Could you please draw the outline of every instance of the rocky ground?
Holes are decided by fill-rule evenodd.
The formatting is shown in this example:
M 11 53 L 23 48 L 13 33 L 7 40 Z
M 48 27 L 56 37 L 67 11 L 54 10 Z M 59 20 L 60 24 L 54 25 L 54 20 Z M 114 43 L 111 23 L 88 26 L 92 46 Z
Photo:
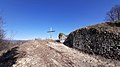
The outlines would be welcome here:
M 21 44 L 23 45 L 16 46 L 4 54 L 0 58 L 0 67 L 12 67 L 10 66 L 17 67 L 120 67 L 120 61 L 113 60 L 109 59 L 106 59 L 102 57 L 93 55 L 89 55 L 68 47 L 63 44 L 57 42 L 49 41 L 40 41 L 36 40 L 34 41 L 29 41 L 25 43 Z

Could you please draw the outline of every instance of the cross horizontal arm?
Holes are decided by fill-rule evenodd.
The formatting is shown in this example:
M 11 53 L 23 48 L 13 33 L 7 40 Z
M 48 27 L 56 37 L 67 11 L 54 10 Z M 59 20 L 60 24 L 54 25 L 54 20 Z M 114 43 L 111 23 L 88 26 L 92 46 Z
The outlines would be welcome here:
M 54 31 L 48 31 L 48 33 L 51 32 L 56 32 Z

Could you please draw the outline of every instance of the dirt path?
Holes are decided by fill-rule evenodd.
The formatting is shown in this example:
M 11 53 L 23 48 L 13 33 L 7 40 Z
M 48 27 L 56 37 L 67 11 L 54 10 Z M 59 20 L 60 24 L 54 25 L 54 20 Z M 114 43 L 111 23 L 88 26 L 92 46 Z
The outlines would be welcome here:
M 68 47 L 62 44 L 55 42 L 39 41 L 30 41 L 28 42 L 23 44 L 19 46 L 18 51 L 19 52 L 24 52 L 26 53 L 25 56 L 24 56 L 21 58 L 17 59 L 16 64 L 13 65 L 13 67 L 120 67 L 120 62 L 118 61 L 115 62 L 114 60 L 114 62 L 110 60 L 105 60 L 107 59 L 102 60 L 95 56 L 89 55 L 78 51 L 74 49 Z

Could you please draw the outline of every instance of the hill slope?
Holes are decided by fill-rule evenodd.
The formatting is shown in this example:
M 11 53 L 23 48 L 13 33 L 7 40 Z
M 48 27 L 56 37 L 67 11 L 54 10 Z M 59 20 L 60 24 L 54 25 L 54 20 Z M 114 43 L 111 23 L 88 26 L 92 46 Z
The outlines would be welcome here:
M 115 67 L 120 66 L 120 61 L 111 60 L 107 59 L 97 56 L 93 55 L 89 55 L 76 50 L 68 47 L 63 44 L 58 43 L 56 42 L 40 41 L 30 41 L 28 42 L 27 42 L 19 46 L 15 47 L 9 51 L 5 54 L 3 55 L 5 56 L 0 57 L 0 66 L 3 67 L 12 67 L 10 66 L 17 67 L 94 67 L 92 66 L 97 67 Z

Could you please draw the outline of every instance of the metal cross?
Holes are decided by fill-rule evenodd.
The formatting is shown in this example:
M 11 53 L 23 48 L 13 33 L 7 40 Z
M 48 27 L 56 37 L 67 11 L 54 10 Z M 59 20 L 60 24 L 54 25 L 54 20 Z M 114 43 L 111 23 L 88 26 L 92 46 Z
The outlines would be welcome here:
M 49 34 L 50 32 L 50 39 L 52 39 L 52 32 L 56 32 L 53 30 L 52 31 L 52 27 L 51 27 L 48 32 Z

